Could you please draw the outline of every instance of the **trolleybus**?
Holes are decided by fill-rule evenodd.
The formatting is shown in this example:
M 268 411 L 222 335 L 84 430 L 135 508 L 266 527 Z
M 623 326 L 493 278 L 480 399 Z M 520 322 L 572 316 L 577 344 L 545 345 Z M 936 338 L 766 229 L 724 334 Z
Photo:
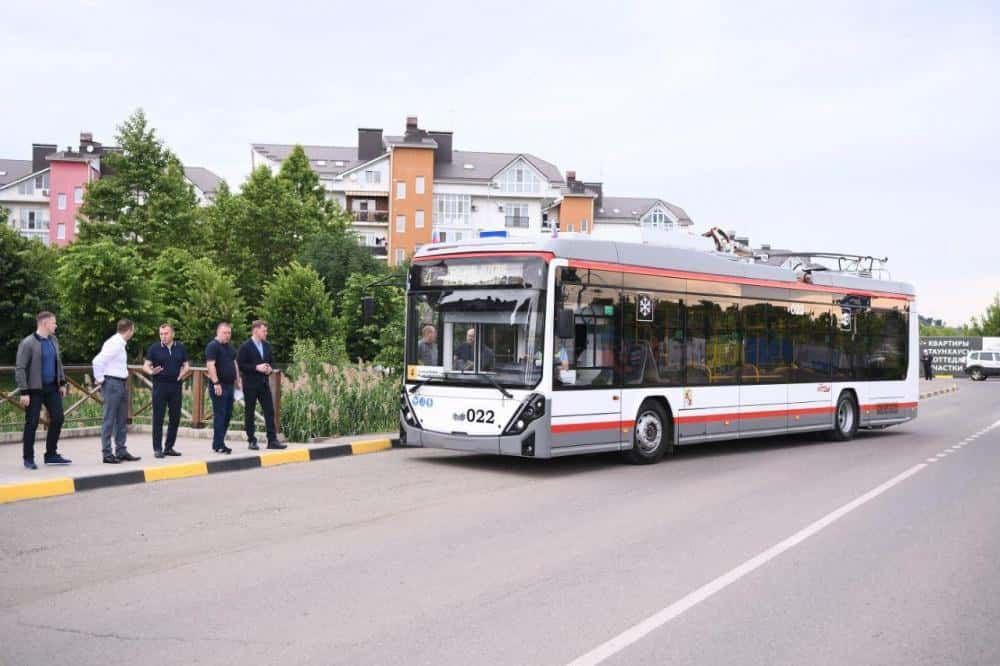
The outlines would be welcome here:
M 834 439 L 850 440 L 860 428 L 882 428 L 915 419 L 918 405 L 918 322 L 912 285 L 879 278 L 861 258 L 841 258 L 837 268 L 824 268 L 802 252 L 800 266 L 776 265 L 774 257 L 736 255 L 663 246 L 564 237 L 526 240 L 496 239 L 424 246 L 415 254 L 407 280 L 406 309 L 405 378 L 400 398 L 400 439 L 405 445 L 538 458 L 620 450 L 632 463 L 655 463 L 677 445 L 824 430 Z

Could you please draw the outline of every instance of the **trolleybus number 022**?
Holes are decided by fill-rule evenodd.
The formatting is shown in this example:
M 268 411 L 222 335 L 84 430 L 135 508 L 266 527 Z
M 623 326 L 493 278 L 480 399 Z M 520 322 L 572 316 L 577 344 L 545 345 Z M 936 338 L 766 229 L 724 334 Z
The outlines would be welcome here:
M 463 421 L 475 423 L 486 423 L 491 424 L 495 423 L 495 412 L 492 410 L 474 409 L 470 408 L 465 413 L 459 412 L 453 414 L 453 418 L 458 421 Z

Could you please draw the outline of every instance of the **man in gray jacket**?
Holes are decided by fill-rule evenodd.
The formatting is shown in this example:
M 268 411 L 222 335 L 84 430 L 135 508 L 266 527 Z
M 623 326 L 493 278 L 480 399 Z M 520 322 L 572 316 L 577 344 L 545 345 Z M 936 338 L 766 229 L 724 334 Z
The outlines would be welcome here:
M 20 403 L 26 410 L 23 438 L 23 459 L 25 468 L 32 470 L 37 469 L 34 459 L 34 444 L 42 406 L 46 407 L 50 419 L 47 431 L 44 463 L 50 465 L 64 465 L 72 462 L 57 453 L 57 445 L 64 419 L 62 399 L 66 394 L 66 380 L 57 341 L 54 335 L 57 326 L 55 315 L 44 310 L 37 315 L 37 331 L 20 341 L 16 356 L 15 380 L 20 397 Z

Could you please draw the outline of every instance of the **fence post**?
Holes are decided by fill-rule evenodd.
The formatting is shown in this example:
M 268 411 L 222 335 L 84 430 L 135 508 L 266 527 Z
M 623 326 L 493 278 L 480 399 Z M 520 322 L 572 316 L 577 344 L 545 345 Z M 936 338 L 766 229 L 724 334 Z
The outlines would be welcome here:
M 274 385 L 272 389 L 275 417 L 275 426 L 277 431 L 281 432 L 281 397 L 282 399 L 281 387 L 282 383 L 281 378 L 281 371 L 279 370 L 272 374 L 273 381 Z
M 203 372 L 199 370 L 194 370 L 192 377 L 192 424 L 194 428 L 202 428 L 204 419 L 204 376 Z
M 134 419 L 135 413 L 133 401 L 132 378 L 132 370 L 127 368 L 125 383 L 127 407 L 127 423 L 131 425 Z

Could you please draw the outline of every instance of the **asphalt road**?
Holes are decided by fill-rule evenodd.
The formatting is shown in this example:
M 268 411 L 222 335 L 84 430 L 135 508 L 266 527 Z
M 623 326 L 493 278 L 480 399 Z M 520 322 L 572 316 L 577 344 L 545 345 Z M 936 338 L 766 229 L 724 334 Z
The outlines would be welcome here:
M 1000 380 L 961 384 L 959 392 L 925 401 L 917 421 L 840 444 L 810 436 L 688 447 L 658 466 L 631 467 L 608 455 L 542 462 L 413 450 L 114 489 L 0 506 L 0 664 L 552 664 L 587 663 L 632 664 L 998 664 L 1000 651 L 1000 426 Z

